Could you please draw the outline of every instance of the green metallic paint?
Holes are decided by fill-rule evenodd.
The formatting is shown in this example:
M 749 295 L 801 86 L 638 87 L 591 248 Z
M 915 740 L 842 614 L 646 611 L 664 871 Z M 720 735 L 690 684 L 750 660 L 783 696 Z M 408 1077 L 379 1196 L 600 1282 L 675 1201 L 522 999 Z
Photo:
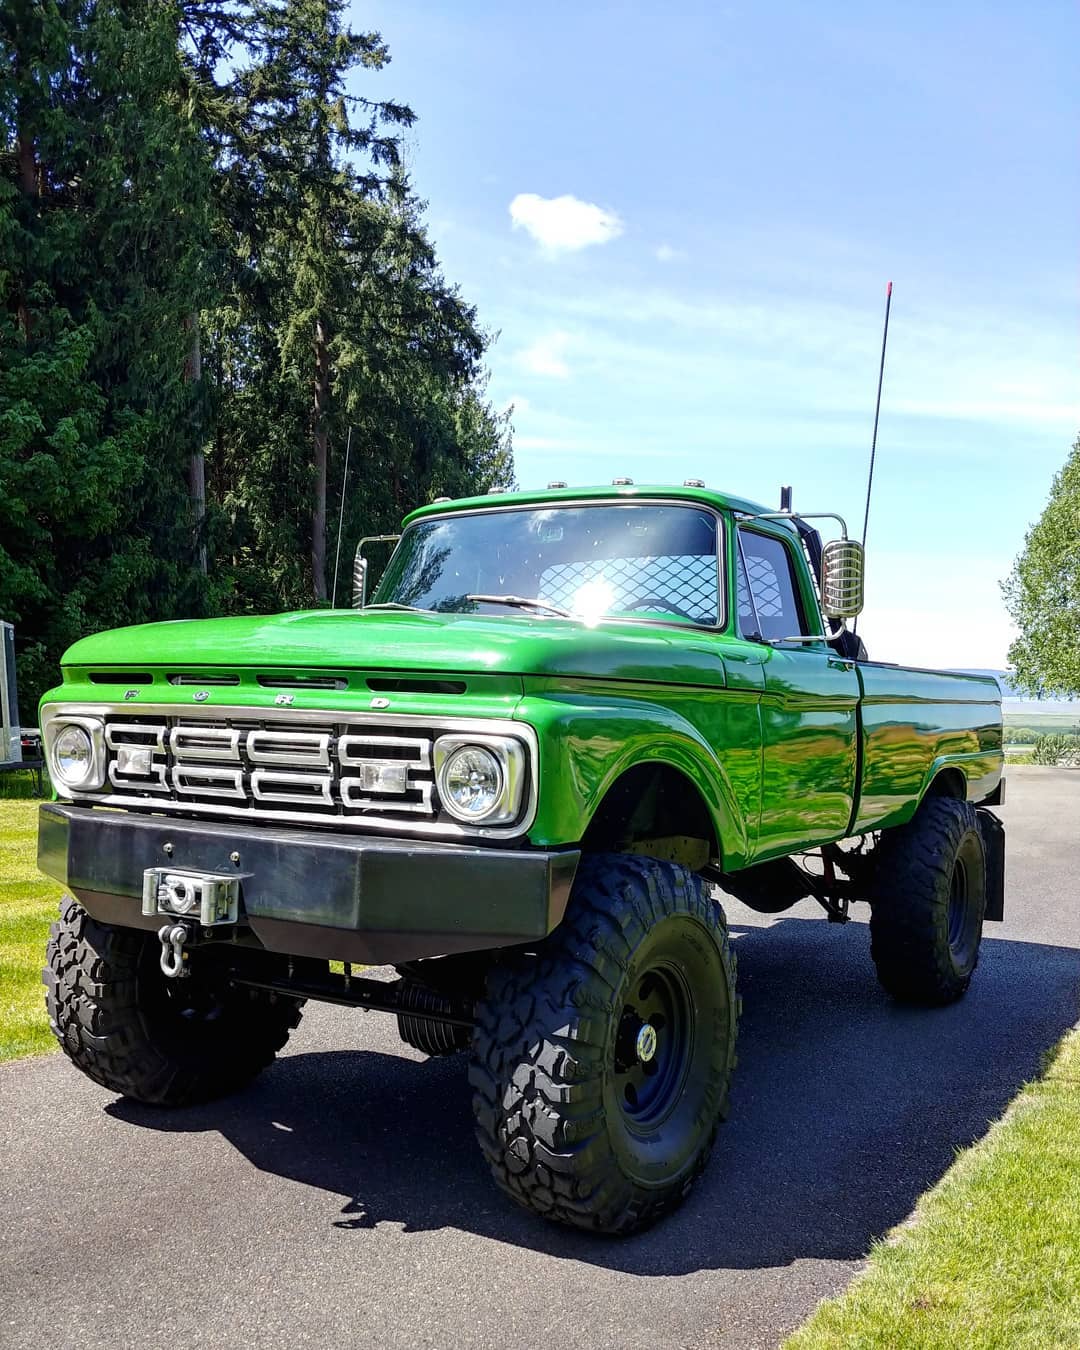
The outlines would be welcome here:
M 562 489 L 530 490 L 459 499 L 445 503 L 436 503 L 418 508 L 404 518 L 403 529 L 418 520 L 465 511 L 504 509 L 519 506 L 551 505 L 555 507 L 576 502 L 595 503 L 610 501 L 658 500 L 690 503 L 708 506 L 729 516 L 732 511 L 752 515 L 768 511 L 767 507 L 741 498 L 713 490 L 665 485 L 637 485 L 627 486 L 600 485 Z
M 43 695 L 41 706 L 54 702 L 123 706 L 126 713 L 137 714 L 144 704 L 175 705 L 179 708 L 195 706 L 194 694 L 205 691 L 208 696 L 198 704 L 204 708 L 261 708 L 282 714 L 275 701 L 283 690 L 259 684 L 257 675 L 274 680 L 311 671 L 269 664 L 254 670 L 222 665 L 197 667 L 177 661 L 156 672 L 142 663 L 136 669 L 152 676 L 150 684 L 132 680 L 117 684 L 92 683 L 85 668 L 64 667 L 64 683 Z M 388 696 L 393 699 L 393 715 L 401 718 L 447 716 L 509 719 L 521 698 L 522 684 L 520 677 L 499 675 L 469 675 L 464 681 L 467 690 L 461 695 L 416 691 L 396 692 Z M 345 690 L 289 688 L 293 700 L 288 711 L 326 710 L 342 714 L 370 712 L 373 694 L 365 679 L 385 677 L 385 670 L 343 671 L 327 663 L 321 670 L 339 674 L 350 682 Z M 182 673 L 190 677 L 236 675 L 240 681 L 234 685 L 170 684 L 165 673 Z M 124 673 L 120 667 L 93 664 L 93 672 Z M 135 689 L 137 697 L 126 702 L 124 694 Z
M 578 842 L 607 792 L 623 773 L 644 762 L 664 763 L 681 772 L 698 791 L 709 811 L 723 857 L 749 861 L 752 852 L 760 785 L 760 748 L 752 739 L 731 735 L 756 723 L 756 709 L 739 696 L 722 691 L 674 690 L 664 687 L 634 690 L 600 681 L 531 681 L 516 716 L 537 728 L 540 750 L 539 812 L 528 837 L 536 845 Z
M 968 799 L 977 800 L 989 795 L 1000 779 L 1003 765 L 1003 747 L 1000 699 L 995 682 L 985 677 L 952 675 L 863 662 L 858 668 L 862 693 L 863 781 L 856 829 L 884 828 L 906 822 L 937 774 L 950 765 L 961 770 L 968 785 Z
M 852 817 L 857 789 L 858 680 L 854 670 L 833 664 L 833 658 L 825 650 L 771 647 L 764 665 L 765 690 L 762 702 L 762 725 L 764 770 L 758 858 L 778 856 L 844 836 Z
M 65 655 L 64 667 L 96 672 L 125 669 L 155 671 L 158 682 L 174 672 L 233 673 L 252 668 L 265 675 L 270 667 L 328 674 L 362 671 L 425 675 L 580 676 L 710 687 L 724 682 L 713 631 L 661 623 L 606 620 L 592 628 L 581 621 L 521 614 L 495 615 L 377 611 L 315 610 L 271 616 L 159 623 L 110 631 L 78 641 Z
M 132 712 L 143 702 L 190 704 L 195 689 L 168 682 L 169 675 L 237 676 L 238 685 L 209 685 L 205 706 L 274 707 L 279 690 L 262 686 L 258 679 L 320 673 L 346 680 L 343 690 L 290 689 L 295 710 L 368 711 L 373 697 L 367 678 L 459 679 L 465 693 L 393 691 L 385 717 L 448 716 L 513 718 L 535 727 L 539 743 L 539 808 L 527 839 L 538 848 L 576 844 L 607 793 L 624 772 L 646 761 L 669 764 L 693 784 L 708 809 L 727 870 L 909 819 L 936 775 L 950 766 L 963 773 L 971 801 L 989 796 L 1002 775 L 1000 696 L 993 680 L 843 661 L 823 642 L 774 646 L 742 639 L 735 629 L 735 518 L 764 509 L 709 490 L 646 486 L 517 493 L 424 507 L 405 522 L 453 511 L 565 502 L 657 498 L 710 505 L 724 516 L 727 606 L 724 627 L 713 630 L 661 622 L 601 621 L 598 625 L 526 614 L 494 615 L 322 610 L 272 616 L 151 624 L 97 635 L 75 644 L 64 657 L 64 682 L 42 701 L 116 704 L 133 687 Z M 754 528 L 783 538 L 793 553 L 808 630 L 822 631 L 813 584 L 790 525 L 759 521 Z M 122 683 L 95 683 L 91 677 L 124 676 Z M 127 672 L 147 672 L 149 685 Z

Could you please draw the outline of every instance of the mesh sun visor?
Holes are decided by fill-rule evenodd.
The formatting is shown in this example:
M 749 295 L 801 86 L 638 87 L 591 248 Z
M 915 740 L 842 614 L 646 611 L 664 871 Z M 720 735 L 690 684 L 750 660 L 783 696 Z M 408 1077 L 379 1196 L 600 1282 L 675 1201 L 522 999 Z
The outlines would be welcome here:
M 602 580 L 613 592 L 609 607 L 611 612 L 628 611 L 636 605 L 640 611 L 662 609 L 665 601 L 675 607 L 671 612 L 685 614 L 698 623 L 715 624 L 718 618 L 717 562 L 714 555 L 669 555 L 654 557 L 612 558 L 560 563 L 549 567 L 541 574 L 539 595 L 551 603 L 574 611 L 578 593 L 586 583 Z
M 781 618 L 784 614 L 783 600 L 776 570 L 768 559 L 749 554 L 745 560 L 759 618 Z M 737 600 L 739 617 L 753 623 L 754 611 L 744 571 L 741 565 L 737 573 Z

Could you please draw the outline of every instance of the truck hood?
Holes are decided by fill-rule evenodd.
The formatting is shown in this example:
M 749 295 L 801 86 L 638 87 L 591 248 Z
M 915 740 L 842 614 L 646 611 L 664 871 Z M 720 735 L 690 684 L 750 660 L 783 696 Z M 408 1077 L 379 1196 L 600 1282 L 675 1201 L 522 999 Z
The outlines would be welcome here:
M 300 667 L 315 670 L 375 670 L 598 678 L 711 686 L 724 686 L 723 641 L 716 633 L 653 625 L 604 622 L 592 628 L 579 621 L 521 615 L 493 616 L 380 611 L 315 610 L 265 616 L 162 622 L 111 630 L 78 641 L 64 654 L 63 666 L 139 670 L 174 666 L 178 670 Z

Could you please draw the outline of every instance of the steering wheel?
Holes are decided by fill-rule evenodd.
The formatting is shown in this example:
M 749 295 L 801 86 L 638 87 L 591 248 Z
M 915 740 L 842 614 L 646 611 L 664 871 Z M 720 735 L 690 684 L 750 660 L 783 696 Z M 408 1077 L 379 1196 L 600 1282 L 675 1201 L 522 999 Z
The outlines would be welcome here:
M 656 609 L 677 615 L 691 622 L 698 622 L 697 618 L 665 598 L 652 595 L 637 597 L 620 608 L 626 610 L 647 609 Z

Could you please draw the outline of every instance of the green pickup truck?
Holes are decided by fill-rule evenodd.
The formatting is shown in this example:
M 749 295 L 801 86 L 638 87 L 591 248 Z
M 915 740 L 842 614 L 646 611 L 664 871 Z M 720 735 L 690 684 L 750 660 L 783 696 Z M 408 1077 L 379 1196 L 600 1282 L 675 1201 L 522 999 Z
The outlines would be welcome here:
M 362 543 L 353 609 L 143 625 L 83 639 L 65 654 L 62 684 L 42 699 L 41 722 L 56 800 L 40 807 L 39 867 L 71 890 L 51 935 L 44 979 L 53 1031 L 73 1062 L 100 1085 L 144 1102 L 177 1107 L 239 1088 L 274 1059 L 311 998 L 395 1013 L 402 1038 L 428 1056 L 467 1051 L 478 1141 L 499 1187 L 541 1216 L 596 1231 L 625 1234 L 678 1205 L 704 1166 L 729 1098 L 739 1004 L 721 894 L 771 915 L 810 897 L 837 923 L 855 902 L 869 902 L 871 953 L 880 982 L 898 1000 L 937 1006 L 962 996 L 975 968 L 984 920 L 1002 919 L 1005 837 L 990 807 L 1003 801 L 1000 692 L 992 679 L 873 663 L 845 624 L 862 608 L 862 551 L 845 533 L 825 544 L 809 518 L 705 489 L 617 483 L 438 502 L 411 513 L 369 602 Z

